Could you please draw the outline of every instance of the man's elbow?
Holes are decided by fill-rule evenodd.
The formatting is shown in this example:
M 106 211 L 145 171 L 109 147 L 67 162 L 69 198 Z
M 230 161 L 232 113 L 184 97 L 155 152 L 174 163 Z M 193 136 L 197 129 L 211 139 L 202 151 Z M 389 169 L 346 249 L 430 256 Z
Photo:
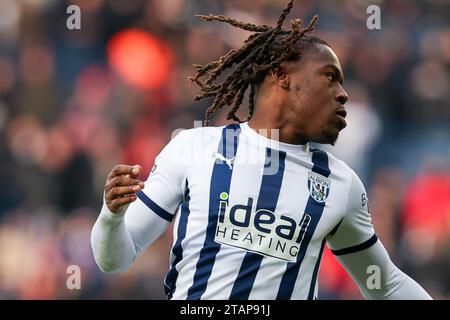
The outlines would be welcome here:
M 102 250 L 94 245 L 92 247 L 93 256 L 96 264 L 100 270 L 104 273 L 112 274 L 121 272 L 127 269 L 133 262 L 127 263 L 127 259 L 120 258 L 110 253 L 105 250 Z
M 375 299 L 392 300 L 428 300 L 432 298 L 417 282 L 406 274 L 396 267 L 395 266 L 391 272 L 387 283 L 382 286 L 381 295 L 375 297 Z
M 107 263 L 97 263 L 97 265 L 102 272 L 105 273 L 110 274 L 119 273 L 121 270 L 122 272 L 121 268 L 113 264 Z
M 99 269 L 104 273 L 110 274 L 119 273 L 127 269 L 130 266 L 124 266 L 112 261 L 110 261 L 107 259 L 95 258 L 96 263 Z

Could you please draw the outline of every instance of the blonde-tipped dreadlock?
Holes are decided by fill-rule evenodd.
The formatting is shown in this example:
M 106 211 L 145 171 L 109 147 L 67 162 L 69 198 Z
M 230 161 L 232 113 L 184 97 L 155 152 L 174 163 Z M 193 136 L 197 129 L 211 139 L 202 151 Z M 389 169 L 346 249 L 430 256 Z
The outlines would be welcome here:
M 233 119 L 235 121 L 242 122 L 250 120 L 255 109 L 254 100 L 256 86 L 267 71 L 277 68 L 282 62 L 294 59 L 299 57 L 299 52 L 293 49 L 293 45 L 300 40 L 308 44 L 315 43 L 328 44 L 319 38 L 304 36 L 313 29 L 319 17 L 314 16 L 306 28 L 301 29 L 302 19 L 291 20 L 291 31 L 281 28 L 286 17 L 292 9 L 294 0 L 290 0 L 288 4 L 281 14 L 275 27 L 240 22 L 232 18 L 220 15 L 196 15 L 204 20 L 224 22 L 247 31 L 255 32 L 246 40 L 241 48 L 231 50 L 218 60 L 205 65 L 194 65 L 197 71 L 195 77 L 189 77 L 190 81 L 196 83 L 201 89 L 202 94 L 195 96 L 194 100 L 198 101 L 207 97 L 215 97 L 213 104 L 207 110 L 205 116 L 205 126 L 209 125 L 211 115 L 225 106 L 233 104 L 232 110 L 228 113 L 227 120 Z M 249 103 L 249 114 L 247 119 L 242 121 L 235 115 L 242 103 L 245 93 L 250 86 Z M 221 84 L 213 84 L 225 69 L 232 68 L 235 63 L 239 65 Z M 203 83 L 199 79 L 208 75 L 207 79 Z

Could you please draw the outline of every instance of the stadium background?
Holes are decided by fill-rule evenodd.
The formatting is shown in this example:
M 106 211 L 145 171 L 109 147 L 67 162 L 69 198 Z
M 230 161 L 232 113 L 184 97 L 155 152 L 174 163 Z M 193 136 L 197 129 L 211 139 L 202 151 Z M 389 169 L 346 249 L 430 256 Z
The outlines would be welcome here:
M 224 14 L 246 21 L 273 25 L 287 0 L 218 1 L 214 0 L 90 0 L 68 1 L 46 0 L 0 0 L 0 299 L 127 299 L 131 298 L 164 299 L 162 281 L 167 270 L 171 233 L 167 233 L 149 248 L 127 272 L 114 275 L 103 275 L 94 264 L 89 242 L 90 230 L 99 212 L 105 178 L 110 169 L 117 163 L 142 164 L 146 178 L 156 155 L 169 140 L 173 129 L 193 127 L 193 120 L 201 120 L 208 104 L 191 101 L 197 89 L 188 83 L 187 76 L 194 74 L 193 63 L 205 63 L 240 45 L 248 33 L 216 22 L 206 23 L 193 16 L 198 13 Z M 347 107 L 349 122 L 333 152 L 356 170 L 369 191 L 370 207 L 377 232 L 396 264 L 416 280 L 435 298 L 450 299 L 450 101 L 450 4 L 448 0 L 331 1 L 297 0 L 293 12 L 288 18 L 301 17 L 307 22 L 317 12 L 320 18 L 315 32 L 330 43 L 340 59 L 346 79 L 344 86 L 350 97 Z M 321 268 L 319 299 L 361 299 L 360 292 L 327 250 Z M 78 264 L 82 275 L 82 290 L 68 290 L 66 286 L 66 267 Z M 66 9 L 71 3 L 81 6 L 81 30 L 68 30 Z M 381 7 L 381 30 L 368 30 L 366 9 L 372 3 Z M 214 118 L 217 125 L 223 124 L 224 114 L 220 113 Z

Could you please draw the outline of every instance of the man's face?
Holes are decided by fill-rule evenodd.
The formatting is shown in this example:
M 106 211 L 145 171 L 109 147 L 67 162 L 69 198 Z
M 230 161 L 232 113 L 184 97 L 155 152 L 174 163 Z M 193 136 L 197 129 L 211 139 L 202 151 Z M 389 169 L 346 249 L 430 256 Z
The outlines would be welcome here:
M 343 106 L 348 99 L 348 97 L 342 86 L 343 78 L 342 70 L 338 59 L 332 49 L 324 45 L 319 44 L 308 50 L 300 60 L 296 62 L 288 63 L 287 68 L 287 74 L 290 80 L 290 89 L 288 92 L 288 101 L 290 107 L 286 106 L 289 119 L 294 126 L 298 134 L 309 141 L 333 145 L 337 139 L 340 131 L 346 126 L 345 118 L 346 112 Z

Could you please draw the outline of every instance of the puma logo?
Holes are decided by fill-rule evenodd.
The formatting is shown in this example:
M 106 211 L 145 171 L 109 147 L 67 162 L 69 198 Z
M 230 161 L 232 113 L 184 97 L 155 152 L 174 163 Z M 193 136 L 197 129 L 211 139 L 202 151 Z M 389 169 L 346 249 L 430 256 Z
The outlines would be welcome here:
M 237 157 L 237 156 L 230 159 L 225 158 L 223 155 L 217 152 L 216 151 L 213 155 L 213 158 L 223 161 L 229 166 L 230 170 L 232 170 L 232 167 L 233 163 Z

